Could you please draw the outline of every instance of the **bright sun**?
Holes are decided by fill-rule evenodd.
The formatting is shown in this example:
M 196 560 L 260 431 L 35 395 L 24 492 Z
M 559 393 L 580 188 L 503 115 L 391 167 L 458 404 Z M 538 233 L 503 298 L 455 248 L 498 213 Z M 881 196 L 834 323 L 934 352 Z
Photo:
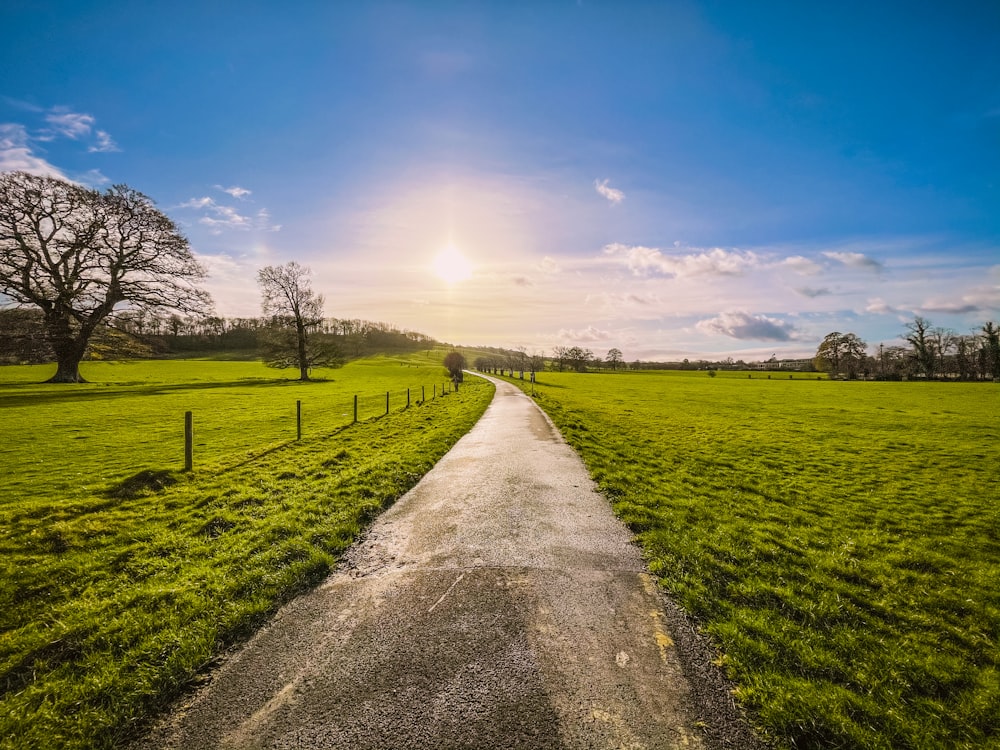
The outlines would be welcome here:
M 472 277 L 472 263 L 453 245 L 449 245 L 435 256 L 431 265 L 432 271 L 442 280 L 449 284 L 464 281 Z

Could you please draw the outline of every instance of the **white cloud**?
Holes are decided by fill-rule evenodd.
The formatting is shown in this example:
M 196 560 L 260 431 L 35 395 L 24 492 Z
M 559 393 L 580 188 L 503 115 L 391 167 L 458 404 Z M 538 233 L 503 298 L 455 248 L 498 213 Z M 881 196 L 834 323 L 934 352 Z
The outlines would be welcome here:
M 558 333 L 559 338 L 570 342 L 585 343 L 591 343 L 608 340 L 612 338 L 612 334 L 608 331 L 599 329 L 590 324 L 587 328 L 575 330 L 573 329 L 560 329 Z
M 76 179 L 69 177 L 61 170 L 36 153 L 35 144 L 51 142 L 61 138 L 77 141 L 90 141 L 88 152 L 107 152 L 120 150 L 106 130 L 93 131 L 96 120 L 92 115 L 72 112 L 58 106 L 47 111 L 15 103 L 35 114 L 46 112 L 44 116 L 45 127 L 32 131 L 20 123 L 0 123 L 0 171 L 20 170 L 34 174 L 95 185 L 105 184 L 110 181 L 95 169 L 85 172 Z
M 227 229 L 246 231 L 253 229 L 270 232 L 276 232 L 281 230 L 281 225 L 274 224 L 267 209 L 262 207 L 254 216 L 244 215 L 233 207 L 217 203 L 212 197 L 193 198 L 180 204 L 177 208 L 184 208 L 204 212 L 197 222 L 207 227 L 212 234 L 218 234 Z
M 823 269 L 821 265 L 809 259 L 802 256 L 789 256 L 780 264 L 788 267 L 795 272 L 802 275 L 815 275 Z
M 112 181 L 97 169 L 92 169 L 80 176 L 79 181 L 90 186 L 95 186 L 106 185 Z
M 852 252 L 827 251 L 822 254 L 829 258 L 849 267 L 865 270 L 878 271 L 883 268 L 881 263 L 861 253 Z
M 73 140 L 77 140 L 89 135 L 96 120 L 92 115 L 65 111 L 61 108 L 55 108 L 46 115 L 45 120 L 50 126 L 53 133 Z
M 539 271 L 546 274 L 555 274 L 560 272 L 561 268 L 555 260 L 549 256 L 544 256 L 542 260 L 535 264 L 535 268 Z
M 269 211 L 265 208 L 261 208 L 256 215 L 255 228 L 257 229 L 270 232 L 276 232 L 281 230 L 282 225 L 272 224 L 271 217 Z
M 95 153 L 104 153 L 121 151 L 117 145 L 106 131 L 100 130 L 96 130 L 96 143 L 92 145 L 88 148 L 88 152 Z
M 179 208 L 186 208 L 199 209 L 209 207 L 214 205 L 214 200 L 209 197 L 204 197 L 200 198 L 193 198 L 179 205 Z
M 253 227 L 253 222 L 249 217 L 242 215 L 232 207 L 212 203 L 209 207 L 213 215 L 202 216 L 198 222 L 209 227 L 212 232 L 216 234 L 227 228 L 232 229 L 247 230 Z
M 251 190 L 236 186 L 225 188 L 220 185 L 215 185 L 214 187 L 219 190 L 230 195 L 234 198 L 238 199 L 242 199 L 251 194 Z
M 625 195 L 621 190 L 608 186 L 609 178 L 602 180 L 595 180 L 594 183 L 595 190 L 613 204 L 617 205 L 624 200 Z
M 42 158 L 34 154 L 27 131 L 22 125 L 11 123 L 0 123 L 0 171 L 24 171 L 35 175 L 55 177 L 59 179 L 68 179 L 59 169 Z
M 61 137 L 76 141 L 83 140 L 90 140 L 91 142 L 87 150 L 91 153 L 99 153 L 116 152 L 120 150 L 107 130 L 95 129 L 96 119 L 93 115 L 68 111 L 60 106 L 52 109 L 45 115 L 44 119 L 48 127 L 38 132 L 35 136 L 37 140 L 45 142 Z
M 920 310 L 927 313 L 937 313 L 959 315 L 967 314 L 975 312 L 981 312 L 982 308 L 979 304 L 969 301 L 967 297 L 963 297 L 962 300 L 955 300 L 933 299 L 926 302 L 920 306 Z
M 627 246 L 620 243 L 614 243 L 603 248 L 605 255 L 621 259 L 634 276 L 645 276 L 654 273 L 677 277 L 708 276 L 739 276 L 751 269 L 761 265 L 763 258 L 752 251 L 728 251 L 720 248 L 681 255 L 665 254 L 659 249 L 640 246 Z
M 884 300 L 880 298 L 874 298 L 868 301 L 865 311 L 869 313 L 882 315 L 891 314 L 896 314 L 900 311 L 890 305 Z
M 696 324 L 696 328 L 703 333 L 720 334 L 737 339 L 745 339 L 775 341 L 790 341 L 796 332 L 794 326 L 782 320 L 762 315 L 752 315 L 746 312 L 738 311 L 736 312 L 725 312 L 714 318 L 700 321 Z

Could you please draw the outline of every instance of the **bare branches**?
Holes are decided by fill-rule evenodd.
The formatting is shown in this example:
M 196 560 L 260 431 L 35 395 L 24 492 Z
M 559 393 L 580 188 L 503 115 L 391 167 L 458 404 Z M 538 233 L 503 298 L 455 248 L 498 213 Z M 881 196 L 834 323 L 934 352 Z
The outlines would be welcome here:
M 0 291 L 18 304 L 37 306 L 45 315 L 46 333 L 61 365 L 58 379 L 79 380 L 77 365 L 95 328 L 121 304 L 140 309 L 173 309 L 188 313 L 207 313 L 211 308 L 211 298 L 195 284 L 207 275 L 191 254 L 188 243 L 171 220 L 158 210 L 148 197 L 124 185 L 117 185 L 103 193 L 53 178 L 14 172 L 0 175 Z
M 310 343 L 310 334 L 322 323 L 324 299 L 312 290 L 309 278 L 311 270 L 292 261 L 280 266 L 266 266 L 258 272 L 258 281 L 262 295 L 262 308 L 264 313 L 271 316 L 276 331 L 269 339 L 265 352 L 265 360 L 273 367 L 288 367 L 294 362 L 300 370 L 300 380 L 309 381 L 309 369 L 320 361 L 336 362 L 339 358 L 339 352 L 322 352 Z M 294 337 L 282 335 L 281 328 L 294 329 Z
M 262 308 L 265 315 L 290 316 L 296 325 L 313 326 L 322 322 L 324 298 L 313 291 L 310 282 L 311 270 L 292 261 L 280 266 L 266 266 L 257 273 L 262 295 Z

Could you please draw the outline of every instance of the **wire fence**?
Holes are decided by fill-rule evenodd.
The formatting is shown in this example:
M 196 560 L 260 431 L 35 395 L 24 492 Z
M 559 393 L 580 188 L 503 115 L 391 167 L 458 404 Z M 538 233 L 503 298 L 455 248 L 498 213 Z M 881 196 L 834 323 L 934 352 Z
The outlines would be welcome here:
M 202 425 L 198 425 L 198 411 L 191 410 L 184 412 L 184 467 L 187 472 L 193 470 L 196 454 L 206 453 L 218 459 L 219 448 L 228 453 L 223 446 L 234 446 L 234 433 L 243 437 L 238 443 L 241 452 L 248 457 L 273 448 L 275 444 L 303 439 L 303 435 L 322 435 L 351 424 L 383 417 L 394 411 L 400 411 L 457 391 L 458 385 L 446 380 L 436 383 L 375 393 L 355 394 L 351 397 L 323 398 L 311 400 L 296 399 L 283 413 L 272 414 L 270 419 L 264 419 L 250 410 L 237 410 L 229 418 L 220 421 L 216 413 Z

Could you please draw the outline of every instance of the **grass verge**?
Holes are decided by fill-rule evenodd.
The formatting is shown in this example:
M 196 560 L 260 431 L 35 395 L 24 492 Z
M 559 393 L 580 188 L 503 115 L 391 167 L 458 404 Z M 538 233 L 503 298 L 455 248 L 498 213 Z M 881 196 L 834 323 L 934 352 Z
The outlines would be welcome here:
M 636 535 L 663 587 L 696 618 L 724 655 L 721 662 L 767 737 L 788 748 L 1000 748 L 1000 486 L 1000 394 L 992 384 L 819 382 L 814 379 L 710 378 L 704 373 L 653 373 L 614 375 L 545 373 L 536 386 L 538 401 L 585 460 L 595 480 Z
M 369 521 L 412 486 L 477 420 L 492 398 L 492 385 L 473 377 L 458 393 L 424 402 L 377 419 L 334 429 L 275 449 L 246 463 L 221 462 L 186 475 L 173 470 L 145 469 L 67 498 L 6 496 L 0 508 L 0 748 L 113 748 L 133 737 L 225 648 L 245 638 L 286 600 L 322 579 Z

